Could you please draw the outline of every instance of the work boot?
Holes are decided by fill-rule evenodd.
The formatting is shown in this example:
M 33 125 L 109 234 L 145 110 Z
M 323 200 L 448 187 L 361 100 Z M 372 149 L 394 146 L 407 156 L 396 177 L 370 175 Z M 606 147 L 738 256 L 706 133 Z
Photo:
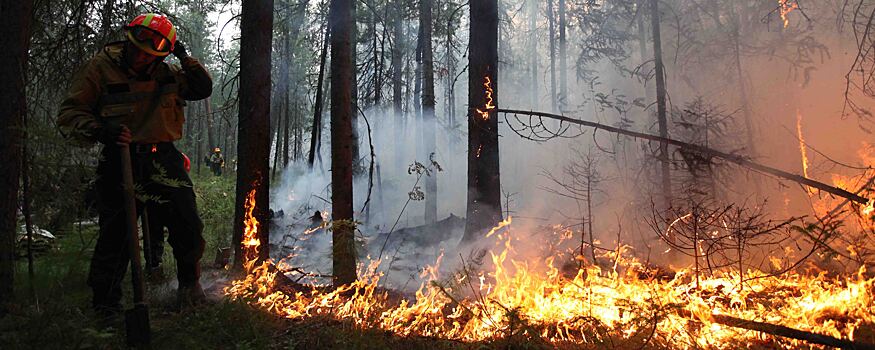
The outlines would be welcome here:
M 119 328 L 122 321 L 123 311 L 121 304 L 117 303 L 111 304 L 93 304 L 92 308 L 94 312 L 97 326 L 101 329 L 114 328 Z
M 199 282 L 196 282 L 192 285 L 184 286 L 180 286 L 177 291 L 177 304 L 180 309 L 192 306 L 203 304 L 206 300 L 206 296 Z

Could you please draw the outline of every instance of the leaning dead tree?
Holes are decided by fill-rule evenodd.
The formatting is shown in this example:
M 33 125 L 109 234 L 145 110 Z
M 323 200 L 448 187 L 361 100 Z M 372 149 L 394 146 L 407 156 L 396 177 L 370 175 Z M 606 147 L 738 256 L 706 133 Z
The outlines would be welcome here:
M 715 157 L 756 171 L 794 182 L 847 199 L 854 202 L 864 205 L 868 203 L 869 199 L 849 191 L 801 176 L 754 162 L 741 155 L 723 152 L 706 147 L 659 136 L 633 131 L 589 121 L 576 119 L 565 116 L 542 112 L 507 109 L 498 109 L 497 113 L 505 113 L 505 120 L 514 132 L 523 137 L 531 140 L 542 141 L 557 137 L 562 137 L 568 128 L 564 123 L 573 124 L 590 127 L 596 130 L 602 130 L 639 139 L 649 140 L 676 147 L 689 154 L 695 154 L 701 158 L 709 161 Z M 560 121 L 560 125 L 554 130 L 550 130 L 544 122 L 543 118 L 551 119 Z M 528 121 L 520 120 L 520 115 L 529 116 Z M 508 115 L 513 115 L 516 123 L 512 123 Z

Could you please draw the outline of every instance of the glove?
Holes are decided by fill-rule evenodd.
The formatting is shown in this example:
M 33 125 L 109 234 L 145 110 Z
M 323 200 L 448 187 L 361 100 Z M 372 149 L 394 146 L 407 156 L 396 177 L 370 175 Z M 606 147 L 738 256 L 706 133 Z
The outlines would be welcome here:
M 125 129 L 122 125 L 105 123 L 95 133 L 97 141 L 105 145 L 116 145 Z
M 172 52 L 177 58 L 181 60 L 189 56 L 184 45 L 181 41 L 177 41 L 174 45 L 173 51 Z

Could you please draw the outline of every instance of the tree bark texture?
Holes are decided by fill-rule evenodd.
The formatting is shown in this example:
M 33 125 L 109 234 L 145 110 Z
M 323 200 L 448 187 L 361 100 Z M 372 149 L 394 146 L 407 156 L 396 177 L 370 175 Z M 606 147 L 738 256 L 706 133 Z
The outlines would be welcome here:
M 528 25 L 529 34 L 530 73 L 531 84 L 530 88 L 531 104 L 532 108 L 537 108 L 538 104 L 539 94 L 538 81 L 539 69 L 537 44 L 538 44 L 537 26 L 538 6 L 539 0 L 528 0 L 529 12 L 529 27 Z
M 482 0 L 469 3 L 470 17 L 470 35 L 468 111 L 468 173 L 467 216 L 466 227 L 462 242 L 470 242 L 479 238 L 484 231 L 495 226 L 501 219 L 501 194 L 499 156 L 498 123 L 496 108 L 498 101 L 497 60 L 498 18 L 497 0 Z M 487 86 L 491 89 L 491 93 L 487 93 Z
M 558 0 L 559 24 L 559 54 L 560 66 L 559 68 L 560 86 L 559 106 L 561 111 L 567 108 L 569 100 L 567 84 L 567 46 L 566 29 L 567 25 L 566 12 L 566 0 Z
M 358 71 L 356 49 L 359 34 L 356 19 L 357 16 L 356 1 L 352 1 L 351 16 L 352 20 L 351 31 L 351 42 L 353 55 L 351 53 L 352 80 L 350 85 L 352 93 L 351 98 L 352 111 L 350 115 L 352 127 L 351 126 L 352 136 L 352 150 L 353 176 L 358 176 L 357 172 L 362 168 L 359 163 L 361 159 L 360 154 L 360 137 L 358 128 L 359 108 L 358 102 L 359 98 L 358 83 Z
M 662 54 L 661 41 L 660 18 L 658 0 L 650 0 L 650 4 L 655 72 L 657 100 L 657 118 L 660 138 L 669 138 L 668 130 L 667 115 L 665 75 Z M 664 207 L 667 208 L 671 206 L 672 196 L 672 187 L 670 173 L 670 162 L 667 144 L 661 142 L 659 150 L 659 154 L 661 165 L 661 179 Z
M 434 81 L 434 68 L 432 38 L 433 27 L 432 0 L 420 0 L 420 24 L 422 36 L 422 60 L 424 84 L 422 97 L 423 113 L 423 144 L 426 157 L 426 161 L 430 163 L 430 156 L 436 153 L 436 131 L 437 125 L 435 115 L 435 107 L 436 103 Z M 437 179 L 438 173 L 435 169 L 426 179 L 425 187 L 426 191 L 424 216 L 426 224 L 434 223 L 437 218 Z
M 547 0 L 547 13 L 549 37 L 549 44 L 550 76 L 550 82 L 551 86 L 550 95 L 550 100 L 551 110 L 554 112 L 558 111 L 557 87 L 556 80 L 556 50 L 555 17 L 553 7 L 553 0 Z
M 403 124 L 403 112 L 402 108 L 403 98 L 402 94 L 403 80 L 402 81 L 403 37 L 402 25 L 403 19 L 402 8 L 403 0 L 397 0 L 394 2 L 395 10 L 393 28 L 393 42 L 391 58 L 392 69 L 393 99 L 395 134 L 400 136 L 395 139 L 395 161 L 394 168 L 399 169 L 403 166 L 403 157 L 402 146 L 399 144 L 404 131 Z
M 30 45 L 30 33 L 33 4 L 32 0 L 5 1 L 0 4 L 0 11 L 6 18 L 0 25 L 0 43 L 5 50 L 0 50 L 0 108 L 0 164 L 4 164 L 0 169 L 0 305 L 11 300 L 13 293 L 15 236 L 17 231 L 17 215 L 19 184 L 21 169 L 23 133 L 22 127 L 27 111 L 25 90 L 26 84 L 27 53 Z M 0 308 L 0 316 L 4 312 Z
M 314 163 L 318 145 L 321 139 L 323 105 L 324 101 L 323 94 L 323 90 L 324 76 L 326 64 L 329 39 L 331 35 L 331 28 L 326 26 L 322 49 L 320 55 L 320 67 L 318 77 L 316 94 L 314 104 L 314 109 L 313 122 L 311 128 L 311 139 L 310 148 L 308 156 L 308 165 L 312 170 Z
M 271 53 L 273 18 L 273 0 L 242 0 L 242 9 L 240 49 L 240 71 L 238 96 L 239 104 L 237 153 L 238 157 L 233 243 L 235 250 L 235 268 L 242 268 L 243 251 L 241 244 L 244 227 L 244 203 L 249 191 L 256 190 L 253 214 L 259 223 L 256 227 L 261 244 L 259 250 L 259 259 L 264 260 L 269 257 L 268 241 L 269 235 L 269 163 L 271 144 L 270 126 L 271 86 Z
M 354 0 L 333 0 L 330 2 L 329 17 L 331 58 L 330 62 L 331 80 L 330 94 L 331 98 L 331 173 L 332 205 L 333 273 L 335 286 L 350 284 L 356 280 L 356 258 L 354 238 L 353 209 L 353 123 L 353 103 L 352 98 L 355 50 L 353 41 L 354 11 Z

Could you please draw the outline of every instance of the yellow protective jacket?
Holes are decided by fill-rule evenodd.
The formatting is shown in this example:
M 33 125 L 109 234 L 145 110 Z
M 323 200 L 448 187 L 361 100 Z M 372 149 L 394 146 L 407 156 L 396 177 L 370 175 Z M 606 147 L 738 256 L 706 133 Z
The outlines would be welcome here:
M 57 122 L 62 134 L 82 145 L 92 145 L 96 140 L 98 129 L 105 123 L 123 124 L 131 130 L 133 143 L 145 143 L 171 142 L 181 138 L 184 119 L 184 100 L 199 100 L 210 96 L 212 89 L 212 80 L 202 64 L 195 58 L 187 57 L 181 61 L 181 67 L 163 62 L 157 63 L 149 74 L 139 75 L 127 66 L 123 58 L 124 41 L 107 45 L 81 68 L 74 77 L 66 97 L 61 104 Z

